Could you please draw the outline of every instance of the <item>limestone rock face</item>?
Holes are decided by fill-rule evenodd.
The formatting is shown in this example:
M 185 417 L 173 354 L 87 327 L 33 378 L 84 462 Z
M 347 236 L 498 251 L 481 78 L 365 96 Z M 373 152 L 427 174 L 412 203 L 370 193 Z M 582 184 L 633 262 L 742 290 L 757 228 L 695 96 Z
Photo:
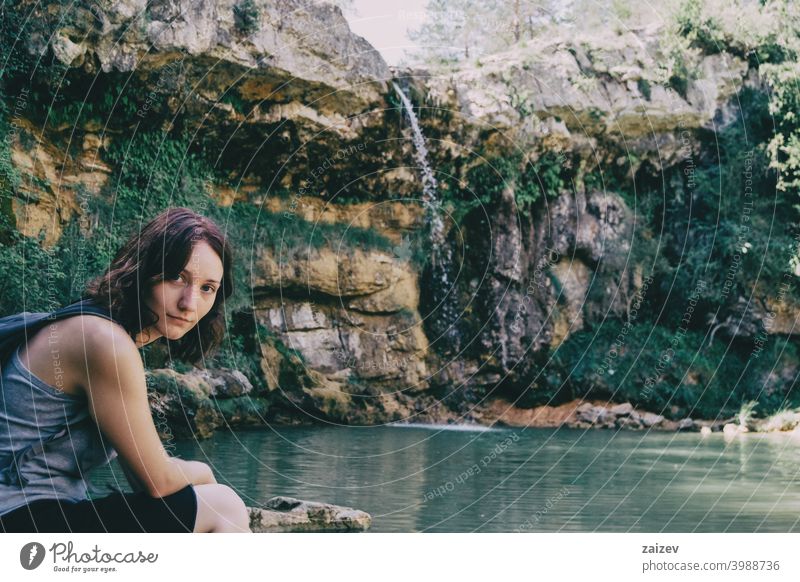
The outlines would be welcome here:
M 413 200 L 407 201 L 403 199 L 361 203 L 337 204 L 315 197 L 306 196 L 298 199 L 289 199 L 278 197 L 255 198 L 254 203 L 262 204 L 264 209 L 275 214 L 291 213 L 296 219 L 320 225 L 335 224 L 345 224 L 353 227 L 376 230 L 395 244 L 400 245 L 408 236 L 421 229 L 424 225 L 423 209 Z M 405 168 L 399 168 L 393 173 L 402 176 L 392 182 L 412 183 L 416 181 L 415 175 Z
M 409 194 L 417 190 L 414 172 L 400 169 L 403 149 L 383 146 L 382 136 L 387 127 L 387 95 L 391 73 L 379 53 L 362 38 L 352 33 L 339 9 L 328 4 L 303 0 L 255 0 L 247 25 L 235 13 L 241 0 L 162 0 L 147 3 L 136 0 L 64 7 L 52 3 L 45 6 L 24 0 L 19 10 L 29 10 L 33 18 L 50 24 L 25 39 L 29 54 L 47 54 L 65 68 L 65 83 L 99 92 L 103 78 L 125 86 L 125 98 L 99 111 L 87 105 L 81 116 L 50 117 L 45 127 L 25 126 L 11 145 L 20 170 L 30 170 L 38 179 L 27 186 L 27 204 L 15 204 L 14 215 L 25 217 L 21 230 L 30 237 L 45 227 L 47 245 L 59 239 L 61 226 L 77 212 L 80 187 L 96 196 L 114 170 L 104 160 L 106 148 L 116 140 L 124 140 L 146 127 L 194 135 L 194 147 L 210 148 L 220 154 L 224 168 L 248 174 L 242 188 L 220 189 L 218 203 L 225 204 L 247 199 L 253 183 L 270 193 L 298 187 L 328 159 L 323 175 L 313 181 L 313 196 L 335 193 L 360 176 L 359 189 Z M 90 147 L 76 157 L 75 139 Z M 45 223 L 56 211 L 59 217 L 53 225 Z M 354 170 L 371 164 L 370 173 Z M 31 147 L 34 140 L 42 141 L 42 148 Z M 391 124 L 391 133 L 400 133 L 396 123 Z M 86 100 L 103 99 L 103 95 L 87 96 Z
M 489 385 L 499 376 L 524 386 L 535 373 L 534 355 L 549 346 L 555 347 L 571 334 L 583 329 L 585 319 L 608 310 L 621 314 L 637 288 L 635 272 L 626 268 L 626 258 L 630 252 L 631 213 L 620 196 L 610 192 L 564 193 L 548 204 L 546 213 L 528 218 L 520 214 L 510 193 L 506 191 L 492 208 L 488 218 L 473 226 L 475 238 L 470 240 L 470 253 L 464 259 L 475 266 L 468 273 L 475 273 L 474 298 L 461 298 L 461 305 L 470 305 L 478 314 L 473 326 L 465 328 L 461 334 L 475 340 L 479 352 L 475 358 L 482 362 L 480 372 L 472 380 L 478 384 Z M 599 299 L 588 298 L 590 282 L 604 291 L 596 294 Z M 473 230 L 466 232 L 467 239 L 473 236 Z M 483 354 L 492 354 L 481 360 Z
M 418 391 L 426 389 L 426 369 L 427 341 L 417 311 L 419 292 L 416 273 L 408 263 L 384 253 L 356 250 L 344 256 L 329 248 L 301 249 L 284 260 L 267 251 L 261 252 L 254 273 L 254 294 L 261 297 L 256 304 L 255 320 L 276 334 L 287 347 L 298 352 L 306 366 L 322 374 L 332 383 L 368 383 L 373 390 L 396 388 Z
M 711 129 L 722 107 L 743 83 L 748 72 L 747 62 L 727 54 L 689 56 L 697 79 L 689 80 L 685 96 L 668 86 L 671 58 L 659 44 L 657 27 L 618 33 L 608 30 L 577 34 L 554 34 L 529 42 L 527 46 L 482 59 L 479 67 L 467 68 L 451 76 L 433 77 L 426 84 L 428 98 L 432 103 L 457 110 L 467 123 L 476 127 L 493 127 L 518 145 L 542 144 L 561 150 L 581 150 L 589 156 L 606 154 L 604 143 L 610 140 L 625 144 L 625 150 L 647 158 L 658 167 L 674 164 L 681 148 L 681 130 Z
M 334 248 L 300 248 L 293 249 L 289 256 L 277 256 L 272 252 L 261 250 L 257 258 L 258 264 L 254 274 L 254 293 L 260 293 L 270 289 L 282 289 L 307 288 L 310 292 L 345 298 L 360 298 L 381 293 L 377 298 L 373 296 L 374 308 L 363 310 L 375 312 L 396 312 L 404 307 L 413 308 L 418 304 L 415 274 L 411 268 L 387 253 L 375 252 L 366 252 L 356 249 L 351 252 L 339 252 Z M 405 296 L 410 291 L 413 295 Z
M 591 273 L 588 267 L 581 261 L 577 260 L 573 261 L 563 259 L 553 265 L 551 269 L 554 277 L 559 281 L 561 289 L 557 297 L 556 306 L 563 297 L 563 307 L 559 306 L 554 314 L 554 328 L 553 343 L 554 347 L 566 340 L 573 331 L 582 329 L 584 322 L 583 307 L 591 279 Z
M 127 143 L 134 130 L 192 139 L 192 152 L 210 155 L 227 178 L 212 188 L 213 201 L 225 207 L 241 203 L 312 226 L 362 230 L 385 242 L 373 245 L 334 240 L 322 245 L 294 244 L 279 249 L 274 240 L 255 240 L 245 256 L 252 265 L 250 321 L 261 378 L 251 381 L 235 371 L 152 371 L 154 407 L 184 428 L 204 435 L 226 422 L 263 424 L 263 419 L 372 423 L 406 419 L 456 419 L 500 383 L 510 396 L 522 392 L 536 378 L 536 358 L 606 313 L 621 315 L 642 283 L 641 266 L 629 264 L 632 211 L 618 193 L 580 182 L 547 195 L 526 214 L 518 206 L 516 184 L 509 184 L 458 223 L 446 216 L 443 236 L 452 251 L 451 288 L 440 289 L 442 277 L 410 259 L 409 240 L 428 235 L 429 222 L 420 203 L 421 183 L 411 133 L 390 82 L 406 83 L 428 142 L 431 166 L 459 182 L 476 163 L 476 154 L 500 158 L 519 150 L 533 162 L 553 151 L 588 171 L 593 167 L 622 169 L 631 176 L 646 163 L 657 170 L 673 166 L 696 146 L 694 135 L 729 124 L 736 90 L 756 82 L 746 62 L 727 53 L 686 55 L 693 73 L 680 88 L 656 29 L 550 36 L 446 75 L 390 69 L 371 45 L 351 32 L 337 7 L 304 0 L 253 0 L 253 13 L 241 15 L 238 0 L 106 0 L 73 7 L 69 18 L 59 19 L 61 4 L 23 1 L 33 18 L 53 25 L 25 38 L 27 51 L 58 62 L 72 87 L 127 85 L 128 114 L 119 105 L 76 119 L 38 120 L 35 107 L 23 108 L 9 142 L 11 164 L 24 177 L 8 204 L 18 230 L 31 238 L 45 230 L 44 245 L 55 244 L 68 220 L 84 214 L 87 198 L 116 196 L 111 146 Z M 774 297 L 751 304 L 752 319 L 773 320 L 766 334 L 796 334 L 796 307 L 779 301 Z M 763 330 L 732 321 L 715 323 L 732 335 L 756 336 Z M 438 299 L 453 300 L 454 321 L 435 322 Z M 643 417 L 635 423 L 661 426 L 664 419 Z M 442 198 L 457 187 L 440 180 Z M 93 107 L 100 108 L 105 96 L 93 95 Z M 632 414 L 616 414 L 630 426 Z
M 95 61 L 102 72 L 156 72 L 170 62 L 187 55 L 191 65 L 209 64 L 207 73 L 220 79 L 235 71 L 247 70 L 250 74 L 244 91 L 249 98 L 273 96 L 280 82 L 302 79 L 304 91 L 309 83 L 317 85 L 320 97 L 331 88 L 339 93 L 336 104 L 361 108 L 381 98 L 385 82 L 390 76 L 387 66 L 377 51 L 362 38 L 352 34 L 340 10 L 331 5 L 293 0 L 253 0 L 254 12 L 250 27 L 241 26 L 235 14 L 236 0 L 162 0 L 151 2 L 140 0 L 121 0 L 117 2 L 101 2 L 94 5 L 88 22 L 82 19 L 77 21 L 89 28 L 86 39 L 79 34 L 76 26 L 66 27 L 51 40 L 55 56 L 66 65 L 93 68 Z
M 167 438 L 176 432 L 181 436 L 208 438 L 218 428 L 224 426 L 261 425 L 267 412 L 267 402 L 254 394 L 252 384 L 240 371 L 223 369 L 207 370 L 194 369 L 186 373 L 179 373 L 172 369 L 165 368 L 147 371 L 148 396 L 156 425 L 162 436 Z

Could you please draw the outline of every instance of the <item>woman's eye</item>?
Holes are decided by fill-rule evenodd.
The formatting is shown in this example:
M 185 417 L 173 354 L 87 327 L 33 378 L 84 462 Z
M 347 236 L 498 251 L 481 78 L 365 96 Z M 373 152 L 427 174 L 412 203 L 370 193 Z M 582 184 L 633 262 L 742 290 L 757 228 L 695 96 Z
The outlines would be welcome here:
M 203 288 L 207 293 L 214 293 L 216 292 L 216 288 L 211 285 L 204 285 Z M 183 275 L 179 273 L 179 274 L 169 277 L 170 282 L 171 281 L 176 281 L 176 282 L 182 279 L 183 279 Z

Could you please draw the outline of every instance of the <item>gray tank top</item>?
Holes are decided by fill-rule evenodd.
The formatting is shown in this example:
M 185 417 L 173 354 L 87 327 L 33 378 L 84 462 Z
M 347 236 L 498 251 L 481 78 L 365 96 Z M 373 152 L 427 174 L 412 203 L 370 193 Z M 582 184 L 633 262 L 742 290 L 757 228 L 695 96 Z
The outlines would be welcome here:
M 86 500 L 96 491 L 87 484 L 86 473 L 93 468 L 106 464 L 116 457 L 117 453 L 100 431 L 89 413 L 87 397 L 68 394 L 46 383 L 31 373 L 20 360 L 18 347 L 3 365 L 0 377 L 0 516 L 38 499 Z

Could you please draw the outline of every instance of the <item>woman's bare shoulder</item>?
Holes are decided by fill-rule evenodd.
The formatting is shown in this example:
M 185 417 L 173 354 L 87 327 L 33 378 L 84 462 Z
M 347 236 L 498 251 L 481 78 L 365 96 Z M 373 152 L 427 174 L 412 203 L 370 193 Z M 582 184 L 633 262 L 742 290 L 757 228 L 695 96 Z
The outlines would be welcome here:
M 125 329 L 119 324 L 100 316 L 90 315 L 79 315 L 57 322 L 63 326 L 63 335 L 74 339 L 76 356 L 82 356 L 85 361 L 110 358 L 129 357 L 140 357 L 136 345 Z
M 78 394 L 86 389 L 89 377 L 105 370 L 112 370 L 121 365 L 131 365 L 137 368 L 142 365 L 138 348 L 122 326 L 105 318 L 94 315 L 77 315 L 65 319 L 53 321 L 33 335 L 20 350 L 20 358 L 27 369 L 50 385 L 55 386 L 70 394 Z M 58 371 L 54 366 L 55 361 L 59 366 Z

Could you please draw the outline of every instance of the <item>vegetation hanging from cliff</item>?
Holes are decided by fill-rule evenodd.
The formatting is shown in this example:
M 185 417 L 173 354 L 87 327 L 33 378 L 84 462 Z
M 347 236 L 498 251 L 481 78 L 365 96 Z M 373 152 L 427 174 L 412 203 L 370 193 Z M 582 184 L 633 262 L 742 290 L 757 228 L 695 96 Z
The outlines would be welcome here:
M 692 136 L 701 144 L 699 150 L 687 148 L 679 165 L 662 171 L 642 164 L 633 183 L 613 182 L 613 188 L 622 190 L 626 199 L 640 210 L 632 253 L 635 262 L 654 280 L 635 319 L 590 321 L 587 329 L 576 333 L 554 351 L 552 365 L 542 371 L 539 395 L 534 401 L 590 396 L 630 402 L 672 417 L 729 418 L 746 403 L 757 402 L 762 415 L 800 404 L 791 376 L 798 365 L 799 345 L 792 335 L 766 335 L 779 307 L 799 304 L 800 292 L 795 281 L 798 262 L 798 184 L 794 175 L 795 108 L 798 91 L 795 82 L 778 87 L 775 80 L 795 69 L 798 52 L 770 35 L 745 42 L 728 31 L 693 0 L 679 21 L 681 33 L 693 44 L 708 52 L 730 52 L 769 60 L 758 68 L 771 84 L 771 92 L 753 86 L 742 89 L 734 101 L 739 115 L 717 134 Z M 598 301 L 604 289 L 601 285 L 590 290 L 589 302 Z

